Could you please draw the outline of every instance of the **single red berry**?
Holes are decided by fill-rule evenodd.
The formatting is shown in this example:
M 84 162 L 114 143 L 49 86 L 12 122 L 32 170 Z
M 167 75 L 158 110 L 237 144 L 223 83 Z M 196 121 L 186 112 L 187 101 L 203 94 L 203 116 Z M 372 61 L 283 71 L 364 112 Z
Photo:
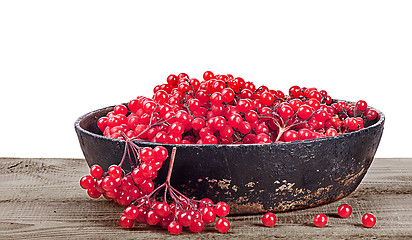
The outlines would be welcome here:
M 108 172 L 109 176 L 110 176 L 115 179 L 120 178 L 122 174 L 122 170 L 120 166 L 116 165 L 111 165 L 108 170 Z
M 202 220 L 198 219 L 193 219 L 189 227 L 190 230 L 195 233 L 198 233 L 202 231 L 204 227 L 204 222 Z
M 109 191 L 116 187 L 116 183 L 115 179 L 110 176 L 106 176 L 108 177 L 103 178 L 102 185 L 101 184 L 102 188 L 106 191 Z
M 371 109 L 367 109 L 364 114 L 364 115 L 367 119 L 372 120 L 376 119 L 378 114 L 377 113 L 375 110 Z
M 87 189 L 91 188 L 95 186 L 95 182 L 93 177 L 89 175 L 82 177 L 80 181 L 80 185 L 83 189 Z
M 313 221 L 315 225 L 315 226 L 320 227 L 322 227 L 326 225 L 327 223 L 327 218 L 325 214 L 317 214 L 314 219 Z
M 358 111 L 362 111 L 362 112 L 366 110 L 367 109 L 367 105 L 366 101 L 362 100 L 359 100 L 356 104 L 356 110 Z
M 155 156 L 154 157 L 154 152 L 152 148 L 148 147 L 143 147 L 145 148 L 141 149 L 140 154 L 140 156 L 139 154 L 141 160 L 145 162 L 149 162 L 153 160 Z
M 293 98 L 298 98 L 303 95 L 303 93 L 300 87 L 298 86 L 292 86 L 289 90 L 289 95 Z
M 283 136 L 285 141 L 288 142 L 294 141 L 298 141 L 299 139 L 299 137 L 298 132 L 297 132 L 294 130 L 289 130 L 285 132 L 284 132 Z
M 225 218 L 219 218 L 216 222 L 215 227 L 216 225 L 216 229 L 221 233 L 225 233 L 228 232 L 230 228 L 230 224 L 228 220 Z
M 272 227 L 275 226 L 277 218 L 276 220 L 276 218 L 275 214 L 271 212 L 269 212 L 264 215 L 263 215 L 262 219 L 262 223 L 266 226 L 268 227 Z
M 235 92 L 230 88 L 226 88 L 222 90 L 221 95 L 222 93 L 222 98 L 225 103 L 229 103 L 232 102 L 235 96 Z
M 215 77 L 214 76 L 213 72 L 209 71 L 205 71 L 207 72 L 204 72 L 203 77 L 204 81 L 205 79 L 206 81 L 211 79 Z
M 280 116 L 284 119 L 286 120 L 287 119 L 291 117 L 294 113 L 294 112 L 291 106 L 290 106 L 286 104 L 284 104 L 284 105 L 280 107 L 278 111 Z
M 156 211 L 157 215 L 159 215 L 161 217 L 165 217 L 169 215 L 170 213 L 170 208 L 169 204 L 165 203 L 167 202 L 163 202 L 156 205 Z
M 108 118 L 106 117 L 102 117 L 97 121 L 97 125 L 102 132 L 104 132 L 105 128 L 106 130 Z
M 202 214 L 202 219 L 206 224 L 214 222 L 216 219 L 216 215 L 214 209 L 211 207 L 204 207 L 200 209 L 200 211 Z
M 177 86 L 178 81 L 178 77 L 176 75 L 172 74 L 170 75 L 169 75 L 167 79 L 167 83 L 172 86 Z
M 351 215 L 352 211 L 352 207 L 350 205 L 346 204 L 343 204 L 339 206 L 338 211 L 338 215 L 343 218 L 347 218 Z
M 132 199 L 131 194 L 129 192 L 125 191 L 119 191 L 119 192 L 116 197 L 115 200 L 119 205 L 123 206 L 127 206 L 131 203 Z
M 275 98 L 273 94 L 269 92 L 265 92 L 260 96 L 260 100 L 262 104 L 268 106 L 266 105 L 270 105 L 274 102 Z
M 162 146 L 157 146 L 153 149 L 154 155 L 154 160 L 158 161 L 162 161 L 162 162 L 166 160 L 168 156 L 168 152 L 166 148 Z
M 147 209 L 142 207 L 138 209 L 138 214 L 136 218 L 136 221 L 140 223 L 146 223 L 146 219 Z
M 182 231 L 183 228 L 181 224 L 177 221 L 172 221 L 168 226 L 168 231 L 173 235 L 179 235 Z
M 137 218 L 139 211 L 138 213 L 138 209 L 135 205 L 131 205 L 127 207 L 126 207 L 124 211 L 124 216 L 129 219 L 134 220 L 132 219 L 136 219 L 136 216 Z
M 155 225 L 160 221 L 160 217 L 159 216 L 156 212 L 157 211 L 151 210 L 147 212 L 146 217 L 146 223 L 150 225 Z
M 364 214 L 362 218 L 362 222 L 365 227 L 369 228 L 373 227 L 376 223 L 376 218 L 373 214 L 369 213 L 365 213 L 367 214 Z
M 225 202 L 218 202 L 215 207 L 214 209 L 217 216 L 222 217 L 224 217 L 228 215 L 230 210 L 230 209 L 229 205 Z
M 147 194 L 151 193 L 154 189 L 154 185 L 153 181 L 149 180 L 144 180 L 140 185 L 140 186 L 142 193 Z
M 114 114 L 117 115 L 121 114 L 122 115 L 126 115 L 127 113 L 127 107 L 123 105 L 119 105 L 115 106 L 115 107 L 113 111 Z
M 102 176 L 103 172 L 102 168 L 98 165 L 93 165 L 90 169 L 90 175 L 94 177 L 95 178 L 100 178 Z
M 184 212 L 181 212 L 178 216 L 179 221 L 181 225 L 185 227 L 189 227 L 192 221 L 192 217 L 189 213 L 188 211 Z
M 97 190 L 97 189 L 93 187 L 88 189 L 87 190 L 88 195 L 92 198 L 98 198 L 100 197 L 102 193 Z
M 134 223 L 134 220 L 128 219 L 126 216 L 122 215 L 119 220 L 119 223 L 122 228 L 127 229 L 132 228 Z

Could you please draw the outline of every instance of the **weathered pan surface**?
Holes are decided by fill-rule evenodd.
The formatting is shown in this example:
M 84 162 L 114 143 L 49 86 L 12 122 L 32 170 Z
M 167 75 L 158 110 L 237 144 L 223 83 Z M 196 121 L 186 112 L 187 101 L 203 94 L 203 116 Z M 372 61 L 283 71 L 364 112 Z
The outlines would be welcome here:
M 355 190 L 362 180 L 371 164 L 380 141 L 383 131 L 385 116 L 379 111 L 379 119 L 360 131 L 332 137 L 286 143 L 281 143 L 241 145 L 184 145 L 162 144 L 147 142 L 136 142 L 140 147 L 163 145 L 171 152 L 172 147 L 177 146 L 176 158 L 173 171 L 171 184 L 178 190 L 189 196 L 200 200 L 206 196 L 214 201 L 226 201 L 231 207 L 231 214 L 250 214 L 271 211 L 278 212 L 317 206 L 343 198 Z M 79 139 L 80 145 L 88 165 L 99 164 L 106 170 L 110 165 L 120 163 L 124 150 L 124 141 L 115 140 L 102 136 L 96 125 L 96 121 L 114 108 L 109 107 L 91 112 L 79 118 L 75 123 L 75 129 Z M 167 171 L 168 161 L 167 159 L 154 182 L 161 183 L 165 180 Z M 125 168 L 130 170 L 130 165 L 124 165 Z

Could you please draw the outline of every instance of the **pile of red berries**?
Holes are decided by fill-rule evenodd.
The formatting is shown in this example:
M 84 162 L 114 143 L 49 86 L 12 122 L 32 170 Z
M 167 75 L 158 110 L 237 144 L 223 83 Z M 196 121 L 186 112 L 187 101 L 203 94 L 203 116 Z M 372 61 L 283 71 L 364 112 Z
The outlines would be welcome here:
M 264 214 L 262 218 L 262 222 L 264 226 L 268 227 L 272 227 L 275 226 L 277 220 L 275 214 L 271 212 L 267 212 L 269 213 Z M 365 227 L 369 228 L 373 227 L 376 223 L 376 218 L 373 214 L 369 213 L 367 213 L 363 215 L 362 219 L 362 223 Z M 342 218 L 348 218 L 352 213 L 352 207 L 347 204 L 343 204 L 338 207 L 338 215 Z M 314 217 L 313 222 L 316 227 L 324 227 L 327 223 L 327 217 L 324 213 L 319 213 Z
M 216 229 L 221 233 L 226 233 L 230 227 L 230 222 L 224 217 L 229 214 L 229 206 L 224 202 L 213 203 L 210 199 L 206 198 L 199 201 L 189 199 L 181 195 L 175 197 L 179 198 L 178 201 L 174 201 L 169 204 L 167 202 L 153 201 L 143 198 L 128 207 L 124 210 L 124 214 L 120 217 L 119 221 L 121 228 L 132 228 L 135 222 L 151 225 L 159 225 L 170 232 L 173 235 L 179 235 L 185 226 L 193 233 L 198 233 L 202 231 L 206 224 L 210 224 L 215 222 Z M 217 220 L 216 222 L 217 217 L 221 217 Z
M 88 195 L 93 198 L 99 198 L 102 194 L 106 199 L 110 199 L 122 206 L 127 206 L 119 220 L 119 223 L 122 228 L 132 228 L 135 223 L 142 223 L 150 225 L 159 225 L 168 230 L 171 234 L 176 235 L 181 233 L 183 227 L 188 227 L 190 231 L 196 233 L 201 232 L 206 224 L 210 224 L 215 222 L 216 229 L 221 233 L 226 233 L 230 228 L 230 223 L 225 217 L 229 214 L 230 208 L 228 204 L 224 202 L 213 203 L 212 199 L 206 198 L 199 200 L 191 199 L 186 196 L 171 186 L 170 181 L 176 152 L 176 148 L 173 149 L 170 159 L 169 168 L 166 181 L 155 189 L 153 181 L 157 176 L 157 172 L 168 157 L 168 152 L 166 148 L 158 145 L 154 148 L 146 147 L 142 148 L 131 142 L 122 131 L 121 134 L 126 138 L 125 153 L 119 165 L 111 165 L 105 173 L 100 165 L 93 165 L 90 169 L 90 174 L 81 178 L 80 185 L 83 189 L 87 189 Z M 129 159 L 132 170 L 131 172 L 125 172 L 121 167 L 126 159 Z M 159 194 L 160 190 L 164 190 L 164 195 Z
M 238 144 L 286 142 L 333 136 L 363 129 L 365 119 L 373 120 L 377 118 L 377 112 L 369 107 L 365 101 L 361 100 L 354 105 L 343 101 L 333 101 L 325 90 L 293 86 L 289 90 L 289 95 L 285 95 L 282 91 L 269 89 L 265 86 L 256 87 L 253 82 L 248 82 L 241 78 L 230 75 L 215 75 L 207 70 L 203 75 L 203 81 L 193 78 L 189 78 L 188 74 L 168 75 L 166 83 L 155 86 L 153 98 L 140 96 L 130 101 L 127 105 L 118 105 L 105 116 L 100 118 L 97 123 L 104 136 L 120 139 L 125 139 L 119 132 L 124 132 L 129 139 L 135 140 L 139 139 L 152 142 L 178 144 Z
M 138 163 L 135 168 L 133 163 L 132 165 L 134 169 L 131 173 L 125 173 L 121 167 L 122 163 L 118 165 L 113 165 L 109 167 L 107 172 L 103 172 L 102 166 L 94 165 L 90 168 L 90 175 L 87 175 L 81 178 L 80 182 L 80 186 L 87 190 L 88 195 L 93 198 L 98 198 L 102 195 L 107 199 L 113 200 L 120 205 L 124 206 L 128 206 L 132 201 L 152 192 L 154 189 L 154 185 L 153 180 L 157 177 L 157 172 L 161 167 L 163 163 L 168 157 L 168 152 L 166 148 L 161 146 L 158 146 L 154 148 L 146 147 L 138 150 L 140 151 L 139 156 L 142 162 L 143 163 Z M 137 152 L 137 146 L 131 143 L 133 147 Z

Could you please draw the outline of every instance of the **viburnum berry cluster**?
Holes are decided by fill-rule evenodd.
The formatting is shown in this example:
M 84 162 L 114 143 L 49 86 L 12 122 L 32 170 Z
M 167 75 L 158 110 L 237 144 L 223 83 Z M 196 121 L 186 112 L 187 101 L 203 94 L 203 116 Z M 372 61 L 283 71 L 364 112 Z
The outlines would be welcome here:
M 121 166 L 126 158 L 124 155 L 120 165 L 112 165 L 109 167 L 107 172 L 104 172 L 101 166 L 97 165 L 90 166 L 90 175 L 82 177 L 80 181 L 80 186 L 87 190 L 88 195 L 93 198 L 98 198 L 102 195 L 107 199 L 113 200 L 120 205 L 124 206 L 128 206 L 132 201 L 152 192 L 154 189 L 154 185 L 153 180 L 157 177 L 157 172 L 161 167 L 163 163 L 168 157 L 168 152 L 166 148 L 162 146 L 157 146 L 154 148 L 147 147 L 141 148 L 132 142 L 127 141 L 125 154 L 130 148 L 134 156 L 139 155 L 137 164 L 130 161 L 133 171 L 132 173 L 125 173 Z
M 129 139 L 174 144 L 247 144 L 258 143 L 287 142 L 333 136 L 359 130 L 364 128 L 364 119 L 375 120 L 378 114 L 374 109 L 369 108 L 365 100 L 360 100 L 354 104 L 343 101 L 334 101 L 325 90 L 295 86 L 290 87 L 288 96 L 281 91 L 270 89 L 265 86 L 256 87 L 253 82 L 247 81 L 240 77 L 234 77 L 230 74 L 222 75 L 215 75 L 209 71 L 205 71 L 202 82 L 196 78 L 191 78 L 183 72 L 177 75 L 172 74 L 167 77 L 166 83 L 156 86 L 152 98 L 141 96 L 131 100 L 127 105 L 118 105 L 105 116 L 100 118 L 97 123 L 104 136 L 119 139 L 125 139 L 119 132 L 124 132 Z
M 167 177 L 165 182 L 156 188 L 153 181 L 157 176 L 157 172 L 161 167 L 168 156 L 168 152 L 166 148 L 162 146 L 157 146 L 153 148 L 147 147 L 141 148 L 134 143 L 122 132 L 120 132 L 126 140 L 125 145 L 125 151 L 122 159 L 119 165 L 111 165 L 105 173 L 100 165 L 93 165 L 90 169 L 90 174 L 81 178 L 80 182 L 80 186 L 87 190 L 88 195 L 93 198 L 97 198 L 103 195 L 106 199 L 110 199 L 122 206 L 127 206 L 119 220 L 120 226 L 125 229 L 132 228 L 136 222 L 151 225 L 159 225 L 168 230 L 171 234 L 176 235 L 180 234 L 184 227 L 188 227 L 191 232 L 197 233 L 201 232 L 206 224 L 210 224 L 215 222 L 216 229 L 221 233 L 226 233 L 230 228 L 230 223 L 225 217 L 229 214 L 230 208 L 228 204 L 224 202 L 213 203 L 212 199 L 206 198 L 199 200 L 192 199 L 186 196 L 171 186 L 170 182 L 176 151 L 174 147 L 171 155 Z M 122 168 L 125 159 L 129 159 L 132 171 L 126 173 Z M 163 190 L 163 194 L 159 193 Z

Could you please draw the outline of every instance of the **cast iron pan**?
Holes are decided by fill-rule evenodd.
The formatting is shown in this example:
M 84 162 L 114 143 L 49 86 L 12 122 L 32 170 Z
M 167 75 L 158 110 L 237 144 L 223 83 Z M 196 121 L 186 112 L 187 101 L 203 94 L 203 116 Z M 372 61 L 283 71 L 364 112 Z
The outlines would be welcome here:
M 206 197 L 211 198 L 214 202 L 225 201 L 231 206 L 230 214 L 248 214 L 261 213 L 269 211 L 278 212 L 318 206 L 343 198 L 355 190 L 362 180 L 371 164 L 380 141 L 383 131 L 385 116 L 378 110 L 378 119 L 371 123 L 363 129 L 358 131 L 333 137 L 285 143 L 234 145 L 185 145 L 163 144 L 148 142 L 134 142 L 139 146 L 143 147 L 147 146 L 154 147 L 160 145 L 165 146 L 168 150 L 170 155 L 172 148 L 176 145 L 177 151 L 171 181 L 172 186 L 189 197 L 193 197 L 199 200 Z M 87 113 L 75 121 L 75 128 L 82 151 L 89 166 L 99 164 L 106 170 L 110 165 L 120 163 L 124 150 L 125 141 L 116 140 L 102 136 L 96 124 L 97 120 L 108 112 L 114 110 L 112 106 Z M 158 173 L 155 183 L 160 184 L 165 182 L 169 158 L 164 163 L 162 168 Z M 124 168 L 130 171 L 130 166 L 126 160 Z

